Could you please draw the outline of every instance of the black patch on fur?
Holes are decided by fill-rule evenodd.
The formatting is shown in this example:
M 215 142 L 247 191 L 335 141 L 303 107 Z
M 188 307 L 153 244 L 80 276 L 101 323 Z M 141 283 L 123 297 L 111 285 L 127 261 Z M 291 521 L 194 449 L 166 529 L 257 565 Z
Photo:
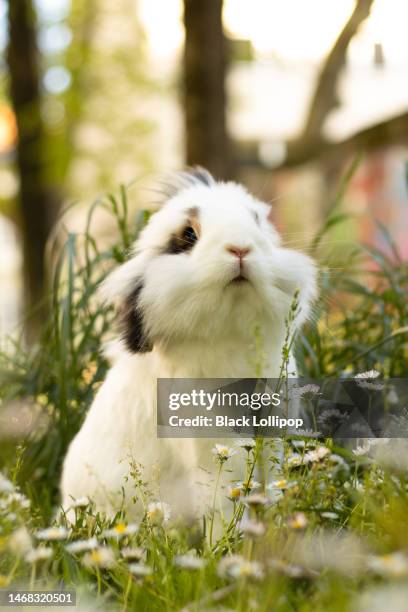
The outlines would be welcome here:
M 132 353 L 145 352 L 150 352 L 153 347 L 146 334 L 144 328 L 143 316 L 138 304 L 138 300 L 144 284 L 140 283 L 125 300 L 120 312 L 120 320 L 123 330 L 121 335 L 127 349 Z
M 199 166 L 192 168 L 188 168 L 184 171 L 175 173 L 174 175 L 169 176 L 168 180 L 163 180 L 161 183 L 161 190 L 166 200 L 170 199 L 176 195 L 182 190 L 195 185 L 203 185 L 209 187 L 213 186 L 216 182 L 212 175 L 205 169 Z
M 189 225 L 184 228 L 182 233 L 178 235 L 174 233 L 171 237 L 167 247 L 164 253 L 171 254 L 177 254 L 187 252 L 191 250 L 194 246 L 198 239 L 196 234 L 193 228 Z

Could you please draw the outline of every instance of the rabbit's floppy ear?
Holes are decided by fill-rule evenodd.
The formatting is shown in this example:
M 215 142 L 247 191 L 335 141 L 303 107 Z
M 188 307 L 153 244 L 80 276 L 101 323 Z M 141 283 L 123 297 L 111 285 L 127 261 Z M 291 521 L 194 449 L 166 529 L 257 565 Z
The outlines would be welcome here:
M 141 307 L 139 298 L 143 287 L 141 281 L 125 299 L 119 311 L 120 318 L 122 329 L 122 338 L 127 349 L 132 353 L 145 352 L 149 352 L 154 348 L 148 337 L 144 325 L 143 312 Z
M 132 353 L 143 352 L 147 352 L 152 350 L 152 344 L 149 340 L 145 329 L 143 312 L 140 302 L 140 296 L 143 288 L 143 284 L 141 272 L 134 257 L 109 274 L 102 284 L 99 291 L 100 296 L 106 303 L 115 305 L 118 310 L 120 323 L 122 330 L 122 338 L 127 349 Z

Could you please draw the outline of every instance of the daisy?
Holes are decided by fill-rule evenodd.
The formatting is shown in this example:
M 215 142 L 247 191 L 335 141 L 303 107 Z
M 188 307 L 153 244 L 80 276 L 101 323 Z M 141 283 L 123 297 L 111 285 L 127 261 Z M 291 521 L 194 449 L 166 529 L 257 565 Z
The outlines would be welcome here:
M 126 547 L 121 550 L 121 554 L 124 559 L 128 561 L 139 561 L 146 557 L 146 550 L 140 547 Z
M 110 568 L 114 565 L 115 561 L 114 553 L 110 547 L 101 546 L 91 551 L 86 553 L 82 559 L 85 566 L 89 567 L 106 568 Z
M 372 382 L 380 376 L 380 372 L 373 370 L 368 371 L 355 375 L 355 379 L 359 387 L 374 390 L 378 390 L 378 391 L 382 390 L 384 385 L 378 382 Z
M 201 558 L 198 557 L 191 554 L 187 554 L 185 555 L 177 555 L 174 561 L 176 566 L 184 569 L 193 570 L 198 570 L 202 569 L 205 565 L 205 561 Z
M 73 501 L 70 507 L 70 508 L 74 509 L 79 508 L 84 508 L 90 505 L 91 503 L 90 499 L 89 498 L 85 496 L 74 500 Z
M 158 525 L 168 522 L 170 518 L 171 514 L 171 509 L 170 505 L 164 502 L 152 502 L 148 504 L 147 517 L 151 524 Z
M 25 559 L 28 563 L 35 563 L 39 561 L 50 559 L 54 554 L 52 548 L 43 546 L 40 546 L 30 551 L 26 554 Z
M 251 491 L 257 489 L 261 487 L 261 483 L 252 479 L 251 480 L 237 483 L 237 486 L 241 488 L 242 490 L 246 490 Z
M 380 556 L 373 556 L 367 560 L 369 568 L 374 572 L 380 575 L 392 577 L 399 577 L 408 575 L 408 557 L 400 552 L 393 553 Z
M 369 452 L 370 448 L 370 442 L 369 440 L 365 440 L 363 444 L 361 446 L 359 445 L 354 449 L 352 451 L 353 455 L 359 457 L 357 456 L 362 456 L 367 454 Z
M 238 525 L 239 530 L 243 533 L 250 536 L 255 536 L 255 537 L 264 535 L 266 531 L 266 527 L 264 523 L 258 521 L 247 519 L 242 519 Z
M 298 512 L 288 518 L 287 524 L 289 528 L 296 529 L 303 529 L 307 526 L 308 522 L 306 515 L 302 512 Z
M 309 384 L 301 387 L 295 388 L 292 389 L 292 393 L 294 398 L 298 398 L 311 399 L 315 396 L 319 394 L 320 390 L 320 386 L 313 384 Z
M 64 540 L 68 538 L 70 534 L 70 530 L 64 527 L 60 527 L 54 526 L 56 527 L 51 527 L 44 529 L 38 531 L 34 534 L 37 540 L 52 541 L 57 541 Z
M 288 488 L 289 484 L 287 480 L 285 479 L 282 479 L 273 481 L 269 484 L 265 487 L 269 490 L 273 489 L 277 489 L 284 490 Z
M 289 564 L 282 560 L 278 560 L 272 559 L 268 561 L 268 565 L 272 571 L 275 571 L 293 578 L 300 578 L 305 576 L 306 574 L 305 570 L 302 567 Z
M 287 459 L 287 464 L 289 468 L 295 468 L 301 465 L 302 463 L 302 457 L 300 454 L 296 453 L 292 453 Z
M 303 459 L 303 463 L 305 464 L 318 462 L 330 454 L 330 450 L 327 447 L 323 446 L 318 446 L 320 447 L 316 447 L 316 449 L 309 451 L 304 455 Z
M 19 492 L 12 492 L 5 498 L 4 503 L 5 506 L 9 506 L 13 504 L 19 505 L 18 506 L 22 509 L 27 509 L 31 506 L 31 502 L 30 501 L 26 496 Z
M 245 559 L 239 555 L 231 555 L 226 557 L 225 557 L 219 562 L 217 570 L 218 574 L 221 578 L 239 579 L 240 578 L 250 578 L 259 580 L 264 577 L 264 572 L 260 563 L 252 561 L 252 562 Z
M 339 518 L 339 516 L 338 514 L 334 512 L 327 511 L 325 512 L 321 512 L 320 515 L 321 517 L 333 520 L 335 520 Z
M 214 448 L 213 446 L 212 453 L 217 457 L 218 461 L 222 463 L 226 461 L 236 453 L 236 450 L 233 449 L 225 445 L 219 444 L 215 444 Z
M 370 380 L 378 378 L 380 376 L 380 372 L 374 369 L 357 374 L 353 377 L 356 379 L 368 379 Z
M 113 527 L 102 532 L 102 537 L 108 538 L 112 538 L 121 539 L 124 537 L 133 535 L 137 532 L 139 528 L 137 524 L 132 524 L 118 523 Z
M 1 473 L 0 474 L 0 493 L 10 493 L 14 492 L 15 488 L 12 482 Z
M 235 502 L 239 500 L 242 494 L 242 487 L 241 487 L 237 484 L 238 485 L 229 486 L 227 490 L 227 496 L 231 501 Z
M 255 448 L 256 444 L 254 440 L 250 438 L 248 439 L 241 439 L 236 442 L 236 446 L 244 449 L 248 452 Z
M 95 536 L 91 538 L 83 540 L 78 540 L 69 544 L 64 547 L 69 553 L 74 554 L 78 553 L 85 552 L 98 548 L 98 542 Z
M 268 497 L 260 493 L 256 494 L 252 494 L 248 496 L 247 496 L 242 499 L 243 503 L 249 507 L 259 508 L 260 507 L 268 505 L 271 503 L 271 499 Z
M 139 563 L 133 563 L 128 566 L 129 571 L 135 576 L 142 578 L 145 577 L 149 576 L 153 573 L 153 569 L 150 567 L 146 565 Z
M 8 540 L 8 546 L 11 552 L 19 556 L 25 555 L 32 550 L 32 539 L 27 529 L 23 526 L 18 529 L 11 534 Z

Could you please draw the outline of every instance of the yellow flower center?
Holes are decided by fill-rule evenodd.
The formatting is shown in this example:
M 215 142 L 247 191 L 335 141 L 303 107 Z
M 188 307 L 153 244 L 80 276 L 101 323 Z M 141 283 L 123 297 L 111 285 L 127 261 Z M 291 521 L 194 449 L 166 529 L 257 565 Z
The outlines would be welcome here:
M 239 487 L 235 487 L 230 490 L 230 498 L 235 500 L 236 499 L 240 497 L 241 493 L 241 489 Z

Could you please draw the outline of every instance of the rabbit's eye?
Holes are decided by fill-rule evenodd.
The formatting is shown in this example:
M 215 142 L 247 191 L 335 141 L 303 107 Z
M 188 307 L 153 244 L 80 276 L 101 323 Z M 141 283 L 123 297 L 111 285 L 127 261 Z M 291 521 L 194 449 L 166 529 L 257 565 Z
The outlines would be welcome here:
M 194 229 L 190 226 L 186 226 L 183 230 L 181 234 L 172 236 L 170 242 L 168 249 L 168 253 L 175 254 L 185 252 L 191 250 L 194 245 L 198 239 L 197 235 Z
M 187 243 L 192 245 L 197 241 L 197 237 L 196 233 L 193 228 L 194 227 L 188 226 L 183 230 L 182 237 L 183 239 L 187 241 Z

